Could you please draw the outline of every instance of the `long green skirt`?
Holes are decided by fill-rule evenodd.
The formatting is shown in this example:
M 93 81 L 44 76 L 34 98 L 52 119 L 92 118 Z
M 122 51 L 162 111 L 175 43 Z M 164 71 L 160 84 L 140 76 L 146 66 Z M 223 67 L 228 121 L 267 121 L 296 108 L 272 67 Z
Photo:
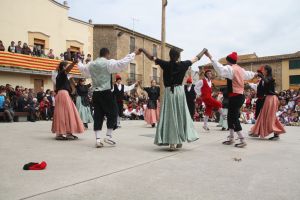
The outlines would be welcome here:
M 79 113 L 81 119 L 83 123 L 91 123 L 93 122 L 93 118 L 91 114 L 91 111 L 89 106 L 84 106 L 82 103 L 81 96 L 77 96 L 76 101 L 76 107 Z
M 170 87 L 165 88 L 164 98 L 160 113 L 160 119 L 156 130 L 156 134 L 154 143 L 159 145 L 181 144 L 186 141 L 189 142 L 193 142 L 199 138 L 197 133 L 194 127 L 194 124 L 189 112 L 186 100 L 186 98 L 183 86 L 178 86 L 174 88 L 174 93 L 172 93 Z

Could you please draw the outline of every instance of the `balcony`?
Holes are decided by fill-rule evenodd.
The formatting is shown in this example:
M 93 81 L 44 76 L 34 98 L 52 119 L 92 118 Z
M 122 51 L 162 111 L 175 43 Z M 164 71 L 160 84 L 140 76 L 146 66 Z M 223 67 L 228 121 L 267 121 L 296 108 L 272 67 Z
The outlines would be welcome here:
M 36 57 L 28 55 L 19 54 L 7 52 L 1 52 L 0 50 L 0 71 L 15 72 L 33 74 L 51 75 L 51 72 L 56 69 L 60 62 L 60 60 L 56 60 L 52 59 Z M 71 72 L 72 74 L 76 75 L 80 75 L 80 73 L 77 67 L 75 66 Z

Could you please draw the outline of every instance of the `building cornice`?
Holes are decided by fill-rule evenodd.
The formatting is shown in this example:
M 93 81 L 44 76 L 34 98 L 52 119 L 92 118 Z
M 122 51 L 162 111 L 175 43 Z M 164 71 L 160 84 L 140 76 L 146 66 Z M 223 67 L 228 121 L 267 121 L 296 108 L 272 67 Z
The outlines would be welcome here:
M 86 25 L 92 27 L 94 27 L 94 25 L 84 21 L 71 17 L 68 17 L 69 20 L 72 21 Z
M 69 7 L 58 2 L 54 0 L 48 0 L 51 2 L 56 5 L 60 7 L 68 10 L 70 7 Z
M 97 27 L 101 27 L 99 28 L 103 27 L 114 28 L 116 30 L 124 31 L 125 32 L 131 34 L 134 32 L 134 35 L 139 37 L 144 38 L 155 43 L 161 44 L 160 43 L 162 42 L 159 40 L 144 34 L 137 32 L 136 32 L 131 29 L 115 24 L 94 24 L 95 29 Z M 166 46 L 170 48 L 174 48 L 177 49 L 182 52 L 184 50 L 180 48 L 175 46 L 168 43 L 166 43 Z

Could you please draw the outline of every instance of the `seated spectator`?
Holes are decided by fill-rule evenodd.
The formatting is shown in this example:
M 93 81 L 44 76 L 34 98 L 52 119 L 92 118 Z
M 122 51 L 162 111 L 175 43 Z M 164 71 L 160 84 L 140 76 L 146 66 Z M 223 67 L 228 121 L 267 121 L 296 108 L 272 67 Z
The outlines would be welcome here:
M 31 49 L 28 47 L 27 43 L 24 43 L 23 46 L 21 53 L 25 55 L 31 55 L 32 53 Z
M 28 96 L 26 93 L 25 95 L 20 97 L 17 102 L 17 111 L 20 112 L 28 112 L 29 114 L 29 121 L 34 122 L 36 121 L 36 116 L 35 103 L 32 98 L 28 98 Z
M 134 108 L 131 114 L 133 119 L 138 120 L 144 120 L 144 111 L 140 106 L 136 106 L 135 110 Z
M 9 122 L 13 122 L 14 116 L 13 106 L 8 98 L 7 98 L 4 105 L 4 120 Z
M 36 97 L 37 97 L 38 102 L 39 104 L 46 95 L 44 91 L 44 87 L 41 87 L 39 92 L 38 92 Z
M 72 61 L 72 56 L 73 58 L 71 51 L 69 47 L 66 52 L 64 54 L 64 60 L 67 61 Z
M 23 49 L 21 45 L 22 45 L 22 42 L 20 41 L 18 41 L 18 44 L 15 49 L 15 53 L 22 54 L 22 49 Z
M 0 51 L 5 51 L 5 48 L 2 41 L 0 39 Z
M 43 120 L 49 120 L 51 116 L 50 111 L 50 104 L 47 97 L 45 95 L 42 101 L 41 101 L 39 105 L 39 109 L 41 116 Z
M 8 47 L 8 51 L 12 53 L 15 53 L 16 51 L 15 42 L 13 41 L 11 41 L 11 45 Z
M 54 59 L 55 57 L 55 55 L 53 53 L 53 49 L 50 49 L 49 54 L 48 52 L 47 57 L 50 59 Z

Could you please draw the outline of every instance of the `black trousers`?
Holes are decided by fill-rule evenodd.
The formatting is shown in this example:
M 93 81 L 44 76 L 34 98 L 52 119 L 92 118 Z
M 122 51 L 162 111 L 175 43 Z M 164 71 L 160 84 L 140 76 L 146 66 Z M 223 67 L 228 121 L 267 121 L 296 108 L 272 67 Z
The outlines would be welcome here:
M 107 128 L 110 129 L 116 129 L 117 127 L 117 118 L 118 112 L 117 108 L 116 99 L 113 93 L 109 90 L 105 90 L 100 92 L 96 91 L 93 94 L 94 114 L 94 129 L 95 131 L 102 130 L 102 128 L 105 115 L 107 119 Z
M 256 104 L 255 119 L 257 119 L 264 104 L 265 99 L 264 98 L 262 99 L 257 99 Z
M 194 121 L 195 107 L 195 102 L 194 101 L 188 102 L 190 101 L 187 101 L 187 105 L 188 105 L 189 112 L 193 121 Z
M 123 102 L 118 102 L 117 105 L 118 112 L 118 116 L 121 117 L 123 116 Z
M 230 97 L 229 98 L 228 113 L 227 117 L 228 123 L 228 127 L 229 129 L 233 129 L 236 132 L 241 131 L 242 129 L 239 119 L 240 117 L 240 110 L 245 100 L 245 96 L 241 94 L 241 95 Z

